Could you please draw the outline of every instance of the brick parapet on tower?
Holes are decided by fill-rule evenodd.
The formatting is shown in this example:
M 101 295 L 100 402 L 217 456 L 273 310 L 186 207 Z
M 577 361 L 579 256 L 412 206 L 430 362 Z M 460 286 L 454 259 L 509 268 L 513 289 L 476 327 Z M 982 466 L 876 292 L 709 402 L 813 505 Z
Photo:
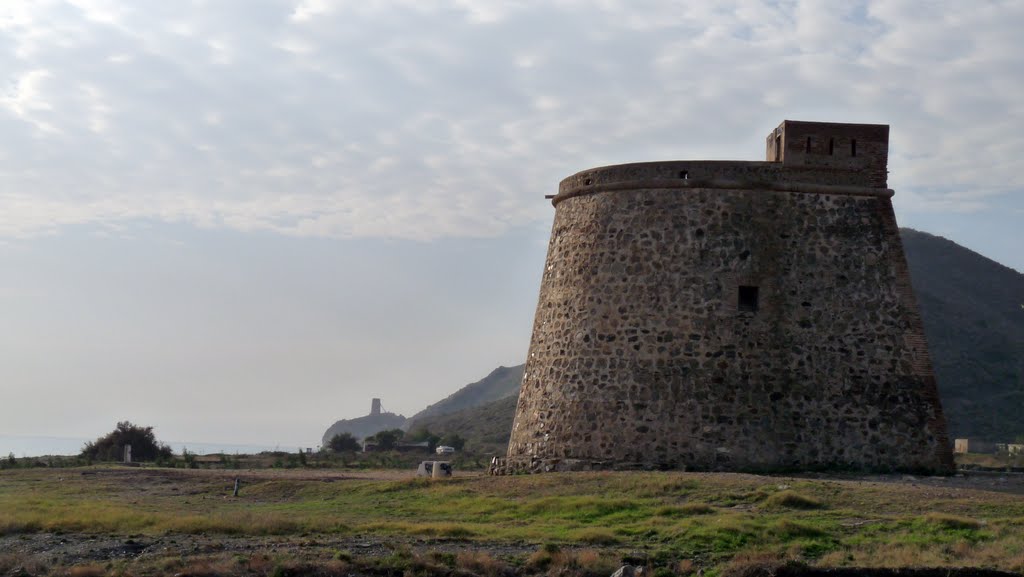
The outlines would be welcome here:
M 948 471 L 951 455 L 935 384 L 884 177 L 885 160 L 871 157 L 887 149 L 888 128 L 785 122 L 783 133 L 795 138 L 818 131 L 858 136 L 859 165 L 820 166 L 794 156 L 780 162 L 678 161 L 622 165 L 585 170 L 562 181 L 554 200 L 556 211 L 531 342 L 507 458 L 496 465 L 495 472 L 625 468 L 685 468 L 739 470 L 847 468 Z

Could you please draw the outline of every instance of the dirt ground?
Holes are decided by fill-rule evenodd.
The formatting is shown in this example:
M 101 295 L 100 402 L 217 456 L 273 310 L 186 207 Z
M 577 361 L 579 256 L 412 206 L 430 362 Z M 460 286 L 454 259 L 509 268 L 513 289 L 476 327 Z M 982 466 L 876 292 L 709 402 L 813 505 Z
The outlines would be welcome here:
M 440 551 L 453 553 L 484 550 L 498 557 L 530 554 L 538 548 L 536 543 L 482 543 L 459 540 L 364 537 L 301 536 L 289 537 L 236 537 L 197 535 L 182 535 L 113 537 L 100 535 L 39 533 L 0 537 L 0 552 L 15 555 L 26 562 L 41 562 L 52 565 L 69 565 L 125 559 L 144 561 L 148 558 L 164 558 L 169 556 L 192 557 L 215 554 L 245 554 L 262 553 L 328 560 L 341 550 L 353 555 L 374 557 L 388 555 L 400 549 L 408 549 L 418 553 Z
M 925 487 L 932 487 L 960 491 L 988 491 L 1018 494 L 1024 494 L 1024 473 L 984 471 L 960 472 L 951 476 L 876 475 L 839 475 L 833 474 L 811 475 L 804 475 L 800 477 L 815 479 L 839 480 L 865 483 L 891 483 Z
M 977 490 L 1024 494 L 1024 473 L 995 471 L 968 471 L 949 476 L 917 476 L 900 474 L 874 475 L 819 473 L 788 475 L 784 477 L 844 481 L 863 483 L 888 483 L 962 490 Z M 342 481 L 347 480 L 370 480 L 391 481 L 415 478 L 415 471 L 395 470 L 342 471 L 327 469 L 236 469 L 162 469 L 153 471 L 154 476 L 219 480 L 232 483 L 235 478 L 254 480 L 286 479 L 293 480 Z M 485 476 L 487 472 L 455 470 L 454 477 L 474 477 Z M 86 471 L 82 474 L 99 474 L 104 475 L 117 474 L 115 470 Z M 123 473 L 135 475 L 144 470 L 125 469 Z

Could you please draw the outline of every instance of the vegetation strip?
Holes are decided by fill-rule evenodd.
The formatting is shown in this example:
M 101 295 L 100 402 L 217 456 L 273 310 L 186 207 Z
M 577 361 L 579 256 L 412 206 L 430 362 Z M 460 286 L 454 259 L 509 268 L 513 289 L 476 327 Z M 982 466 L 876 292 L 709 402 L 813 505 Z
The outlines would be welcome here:
M 176 535 L 255 539 L 257 549 L 281 539 L 356 540 L 442 544 L 464 543 L 483 551 L 513 544 L 530 549 L 545 546 L 590 550 L 617 563 L 629 557 L 682 574 L 681 563 L 712 572 L 749 557 L 799 561 L 822 567 L 972 566 L 1024 571 L 1024 497 L 1020 495 L 924 484 L 892 477 L 885 481 L 787 478 L 736 474 L 662 473 L 582 473 L 526 477 L 465 476 L 438 482 L 419 479 L 366 479 L 341 471 L 228 471 L 106 467 L 102 468 L 6 470 L 0 473 L 0 535 L 9 541 L 19 535 L 76 533 L 152 540 Z M 243 480 L 239 497 L 231 497 L 236 473 Z M 521 568 L 527 560 L 521 555 L 502 561 Z

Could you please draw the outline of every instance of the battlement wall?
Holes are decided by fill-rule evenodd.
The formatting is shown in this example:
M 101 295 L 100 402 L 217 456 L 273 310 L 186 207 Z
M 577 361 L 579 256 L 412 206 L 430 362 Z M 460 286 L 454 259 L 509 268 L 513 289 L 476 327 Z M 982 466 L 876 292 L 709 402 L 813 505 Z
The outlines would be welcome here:
M 785 120 L 766 139 L 766 160 L 790 166 L 822 167 L 855 170 L 884 187 L 887 179 L 887 166 L 889 126 L 877 124 L 859 124 L 797 121 Z
M 893 192 L 885 187 L 885 179 L 867 171 L 846 168 L 796 165 L 792 166 L 779 162 L 755 161 L 667 161 L 614 165 L 584 170 L 562 180 L 559 185 L 558 194 L 553 197 L 555 204 L 570 196 L 617 189 L 656 188 L 741 188 L 765 190 L 784 190 L 809 193 L 836 193 L 891 196 Z

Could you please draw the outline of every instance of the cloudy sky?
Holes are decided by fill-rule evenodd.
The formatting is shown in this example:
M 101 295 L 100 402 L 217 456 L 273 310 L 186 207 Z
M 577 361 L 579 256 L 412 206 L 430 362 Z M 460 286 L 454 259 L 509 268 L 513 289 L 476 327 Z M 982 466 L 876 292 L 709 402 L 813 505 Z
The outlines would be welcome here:
M 96 437 L 124 418 L 154 426 L 161 439 L 312 446 L 333 420 L 365 414 L 372 396 L 383 397 L 385 408 L 408 415 L 500 366 L 524 361 L 553 208 L 544 199 L 564 176 L 595 165 L 658 159 L 762 159 L 763 137 L 783 119 L 890 123 L 890 179 L 901 224 L 940 234 L 1018 270 L 1024 270 L 1020 225 L 1024 215 L 1024 1 L 685 1 L 259 0 L 213 1 L 2 0 L 0 16 L 0 434 Z

